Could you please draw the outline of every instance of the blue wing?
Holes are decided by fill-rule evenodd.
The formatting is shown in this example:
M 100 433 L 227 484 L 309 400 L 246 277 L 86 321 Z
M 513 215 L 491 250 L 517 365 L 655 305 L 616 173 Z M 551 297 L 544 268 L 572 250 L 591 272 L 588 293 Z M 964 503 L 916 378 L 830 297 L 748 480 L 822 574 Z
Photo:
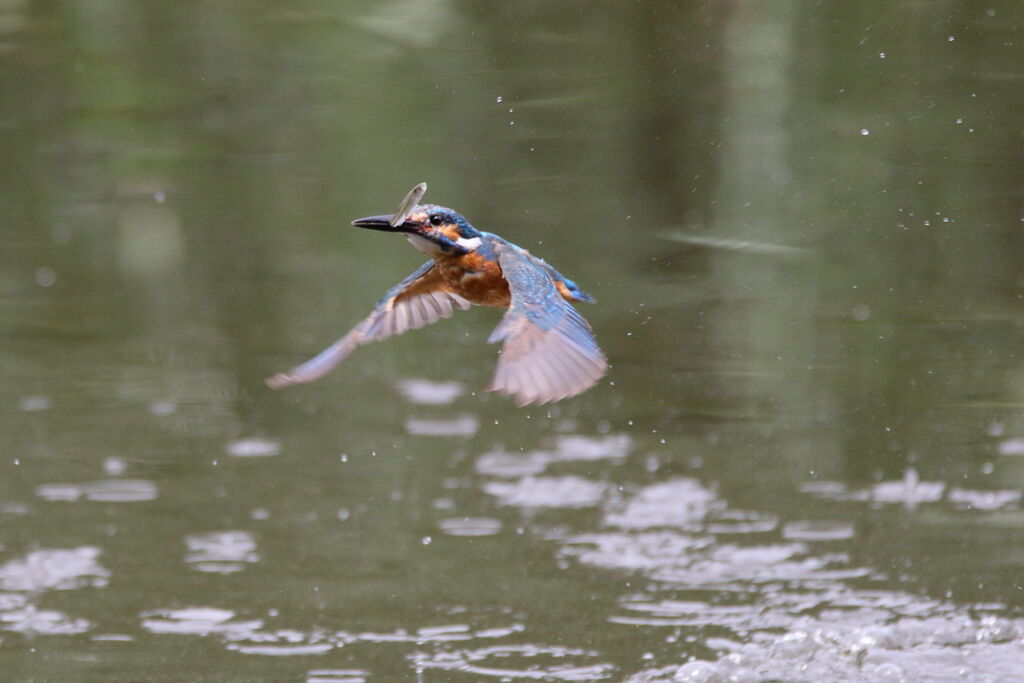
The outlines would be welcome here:
M 549 272 L 550 267 L 525 251 L 507 242 L 496 243 L 500 266 L 511 290 L 511 303 L 508 311 L 491 335 L 489 342 L 505 341 L 494 377 L 488 389 L 513 396 L 518 405 L 555 401 L 581 393 L 594 385 L 607 371 L 607 361 L 586 321 L 559 293 Z
M 466 299 L 448 290 L 435 269 L 435 263 L 431 260 L 423 265 L 397 285 L 391 288 L 376 305 L 372 313 L 343 337 L 312 359 L 286 372 L 280 373 L 266 380 L 267 385 L 275 389 L 293 384 L 312 382 L 327 374 L 345 359 L 358 346 L 400 334 L 410 329 L 416 329 L 452 315 L 453 305 L 465 311 L 471 304 Z
M 569 294 L 574 300 L 587 303 L 596 303 L 596 300 L 589 294 L 580 289 L 576 283 L 563 275 L 556 269 L 542 259 L 533 256 L 549 274 L 554 281 L 564 284 Z

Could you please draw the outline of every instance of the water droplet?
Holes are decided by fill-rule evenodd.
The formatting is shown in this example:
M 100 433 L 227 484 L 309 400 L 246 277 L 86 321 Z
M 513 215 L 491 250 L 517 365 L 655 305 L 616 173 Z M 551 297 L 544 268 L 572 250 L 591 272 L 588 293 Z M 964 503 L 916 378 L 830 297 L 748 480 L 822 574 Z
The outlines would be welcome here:
M 110 456 L 105 459 L 103 463 L 103 468 L 105 473 L 112 476 L 117 476 L 123 474 L 127 468 L 127 464 L 124 459 L 114 456 Z

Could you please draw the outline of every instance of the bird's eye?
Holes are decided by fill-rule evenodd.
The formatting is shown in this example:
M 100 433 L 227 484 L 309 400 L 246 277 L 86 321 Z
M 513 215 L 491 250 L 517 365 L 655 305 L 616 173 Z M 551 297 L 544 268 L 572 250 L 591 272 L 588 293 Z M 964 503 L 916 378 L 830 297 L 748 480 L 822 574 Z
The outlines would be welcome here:
M 440 226 L 444 222 L 443 217 L 437 214 L 429 216 L 429 221 L 431 225 L 435 226 Z

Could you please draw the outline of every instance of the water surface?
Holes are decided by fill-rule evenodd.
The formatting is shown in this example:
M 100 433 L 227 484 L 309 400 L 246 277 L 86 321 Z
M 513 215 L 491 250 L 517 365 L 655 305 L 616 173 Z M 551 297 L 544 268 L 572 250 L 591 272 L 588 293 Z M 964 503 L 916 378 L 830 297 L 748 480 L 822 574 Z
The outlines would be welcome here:
M 572 6 L 462 2 L 255 5 L 0 2 L 0 522 L 0 667 L 11 680 L 283 680 L 312 682 L 531 680 L 1024 680 L 1021 495 L 1024 490 L 1023 160 L 1020 153 L 1021 7 L 1012 2 L 830 4 L 773 1 Z M 342 334 L 422 258 L 399 239 L 349 228 L 351 218 L 390 211 L 408 188 L 426 179 L 433 200 L 547 258 L 600 300 L 583 308 L 613 366 L 598 388 L 555 406 L 523 408 L 485 392 L 497 349 L 484 343 L 499 314 L 482 308 L 354 354 L 336 373 L 315 384 L 271 393 L 262 379 L 305 359 Z

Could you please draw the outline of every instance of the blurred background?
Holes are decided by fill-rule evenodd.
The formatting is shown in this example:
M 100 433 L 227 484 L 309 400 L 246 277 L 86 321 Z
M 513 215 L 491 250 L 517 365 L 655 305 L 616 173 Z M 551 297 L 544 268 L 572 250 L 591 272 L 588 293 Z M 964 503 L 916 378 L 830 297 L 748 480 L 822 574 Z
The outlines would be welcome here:
M 14 681 L 264 680 L 313 682 L 528 680 L 924 680 L 957 671 L 968 680 L 1024 680 L 1022 493 L 1024 489 L 1024 118 L 1021 114 L 1024 6 L 1014 0 L 828 3 L 794 0 L 566 4 L 469 0 L 256 3 L 0 0 L 0 669 Z M 582 309 L 613 365 L 605 381 L 585 395 L 551 406 L 517 409 L 509 399 L 484 393 L 498 350 L 485 342 L 500 314 L 484 308 L 357 352 L 336 372 L 315 384 L 270 392 L 262 380 L 311 356 L 363 318 L 380 295 L 423 261 L 402 239 L 350 228 L 350 219 L 389 211 L 420 180 L 431 184 L 427 197 L 547 259 L 599 299 Z

